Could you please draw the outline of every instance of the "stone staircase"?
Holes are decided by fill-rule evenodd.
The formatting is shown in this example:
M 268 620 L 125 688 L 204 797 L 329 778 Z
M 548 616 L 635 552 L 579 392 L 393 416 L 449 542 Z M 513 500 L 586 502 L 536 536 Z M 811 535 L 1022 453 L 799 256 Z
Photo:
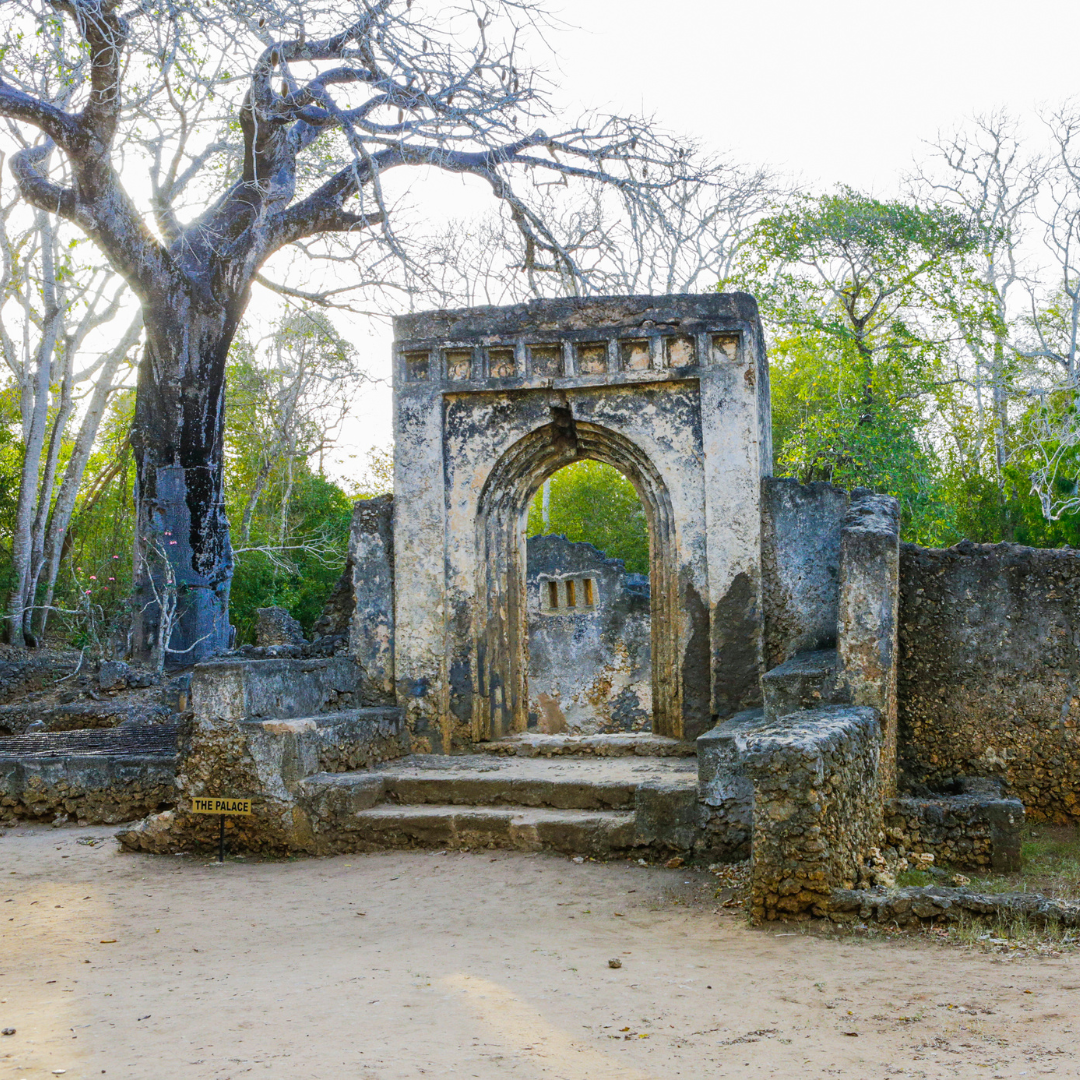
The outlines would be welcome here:
M 334 850 L 372 850 L 403 847 L 548 849 L 566 853 L 598 856 L 627 853 L 633 849 L 684 850 L 692 845 L 678 826 L 697 803 L 697 762 L 686 757 L 643 755 L 618 735 L 617 752 L 607 753 L 591 739 L 588 749 L 574 755 L 565 745 L 549 756 L 526 754 L 491 743 L 487 753 L 454 756 L 414 755 L 362 772 L 314 775 L 301 783 L 304 798 L 318 824 L 316 833 L 328 837 Z M 650 737 L 637 736 L 638 750 L 648 747 Z
M 839 658 L 835 649 L 802 652 L 764 674 L 761 679 L 765 717 L 772 720 L 806 709 L 816 709 L 824 706 L 844 703 L 844 695 L 839 683 Z
M 732 807 L 740 803 L 749 809 L 753 800 L 753 787 L 744 767 L 743 757 L 748 740 L 761 732 L 795 725 L 811 710 L 816 717 L 842 713 L 850 708 L 848 693 L 842 683 L 837 649 L 824 649 L 799 653 L 764 674 L 761 679 L 763 707 L 744 711 L 731 716 L 697 739 L 700 790 L 705 805 L 714 808 Z

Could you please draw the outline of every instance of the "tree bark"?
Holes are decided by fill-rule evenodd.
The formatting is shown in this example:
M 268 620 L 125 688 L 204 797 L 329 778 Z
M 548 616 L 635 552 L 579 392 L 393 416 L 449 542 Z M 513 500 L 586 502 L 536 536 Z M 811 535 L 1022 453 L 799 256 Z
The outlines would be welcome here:
M 13 644 L 35 646 L 36 642 L 30 630 L 33 536 L 33 528 L 40 492 L 41 469 L 46 437 L 51 365 L 62 318 L 56 295 L 53 246 L 54 226 L 48 215 L 38 211 L 38 227 L 41 240 L 43 317 L 41 337 L 36 350 L 34 373 L 26 372 L 21 390 L 25 435 L 25 452 L 21 474 L 12 547 L 14 582 L 9 599 L 5 631 L 7 640 Z
M 182 291 L 145 307 L 147 342 L 139 373 L 132 441 L 136 463 L 135 598 L 132 644 L 135 659 L 151 661 L 160 630 L 162 596 L 169 586 L 162 561 L 167 559 L 175 576 L 177 599 L 175 622 L 168 631 L 166 667 L 187 666 L 229 647 L 232 635 L 228 615 L 233 560 L 223 495 L 224 387 L 226 358 L 246 299 L 223 305 Z
M 110 353 L 102 366 L 89 404 L 84 415 L 49 519 L 40 575 L 44 575 L 45 595 L 38 623 L 40 632 L 43 637 L 53 599 L 61 561 L 68 541 L 69 529 L 80 488 L 96 437 L 110 398 L 115 389 L 113 380 L 121 363 L 138 340 L 142 327 L 141 313 L 129 326 L 125 334 Z

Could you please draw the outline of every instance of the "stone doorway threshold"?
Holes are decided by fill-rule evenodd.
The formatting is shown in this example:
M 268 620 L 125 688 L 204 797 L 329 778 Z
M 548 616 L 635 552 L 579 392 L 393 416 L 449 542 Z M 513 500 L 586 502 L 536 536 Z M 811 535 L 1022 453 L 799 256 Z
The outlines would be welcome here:
M 583 735 L 522 733 L 495 741 L 479 743 L 476 748 L 479 753 L 510 755 L 528 757 L 578 756 L 616 757 L 627 756 L 654 757 L 687 757 L 696 755 L 696 743 L 644 732 L 638 733 Z

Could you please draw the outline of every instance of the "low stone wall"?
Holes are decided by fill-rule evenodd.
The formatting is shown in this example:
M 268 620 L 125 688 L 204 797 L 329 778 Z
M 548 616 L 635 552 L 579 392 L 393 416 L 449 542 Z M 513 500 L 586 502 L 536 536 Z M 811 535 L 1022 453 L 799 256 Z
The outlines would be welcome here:
M 882 740 L 879 713 L 870 707 L 834 707 L 801 712 L 747 731 L 742 756 L 743 768 L 754 786 L 753 825 L 752 912 L 755 921 L 826 915 L 834 889 L 854 887 L 872 850 L 880 844 L 883 825 L 880 763 Z
M 175 730 L 162 730 L 143 736 L 149 745 L 124 751 L 123 742 L 134 740 L 135 735 L 92 730 L 67 733 L 61 736 L 37 735 L 0 740 L 0 821 L 73 819 L 82 824 L 110 824 L 130 821 L 175 804 L 177 799 L 176 776 Z
M 70 676 L 80 664 L 82 657 L 78 650 L 31 649 L 0 643 L 0 705 L 21 699 L 27 695 L 56 684 L 57 680 Z
M 902 797 L 890 800 L 886 805 L 885 816 L 886 843 L 893 847 L 901 858 L 910 852 L 934 855 L 936 865 L 984 871 L 990 869 L 1002 873 L 1019 871 L 1021 864 L 1021 843 L 1025 814 L 1023 805 L 1017 800 L 988 798 L 975 795 L 961 795 L 936 798 Z
M 316 774 L 367 768 L 408 753 L 408 739 L 398 710 L 391 708 L 367 708 L 304 718 L 238 721 L 207 717 L 192 717 L 181 733 L 177 786 L 180 790 L 176 809 L 150 817 L 118 835 L 124 847 L 157 853 L 210 849 L 217 843 L 217 818 L 190 813 L 191 798 L 215 796 L 252 799 L 252 816 L 229 818 L 226 824 L 229 846 L 242 851 L 275 854 L 318 852 L 312 809 L 307 803 L 302 781 Z
M 1031 893 L 986 894 L 963 888 L 928 886 L 887 890 L 835 890 L 832 896 L 828 916 L 834 922 L 874 921 L 902 926 L 913 926 L 921 922 L 940 923 L 957 922 L 965 916 L 989 922 L 1012 920 L 1020 916 L 1037 925 L 1080 926 L 1080 903 L 1065 901 Z
M 1009 544 L 979 545 L 966 542 L 949 549 L 926 549 L 904 543 L 901 553 L 899 716 L 901 769 L 908 779 L 938 788 L 958 776 L 999 777 L 1035 820 L 1076 821 L 1080 812 L 1080 555 L 1076 551 L 1032 549 Z

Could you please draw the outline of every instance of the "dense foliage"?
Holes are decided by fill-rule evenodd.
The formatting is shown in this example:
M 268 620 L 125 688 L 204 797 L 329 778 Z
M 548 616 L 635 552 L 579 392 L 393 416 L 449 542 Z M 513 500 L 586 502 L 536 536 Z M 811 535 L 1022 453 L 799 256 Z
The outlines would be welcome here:
M 559 534 L 572 541 L 592 543 L 608 557 L 622 559 L 628 572 L 648 574 L 649 570 L 649 539 L 644 509 L 632 484 L 620 471 L 605 463 L 586 459 L 564 467 L 549 479 L 550 491 L 547 523 L 544 518 L 543 489 L 538 491 L 528 510 L 527 535 Z

